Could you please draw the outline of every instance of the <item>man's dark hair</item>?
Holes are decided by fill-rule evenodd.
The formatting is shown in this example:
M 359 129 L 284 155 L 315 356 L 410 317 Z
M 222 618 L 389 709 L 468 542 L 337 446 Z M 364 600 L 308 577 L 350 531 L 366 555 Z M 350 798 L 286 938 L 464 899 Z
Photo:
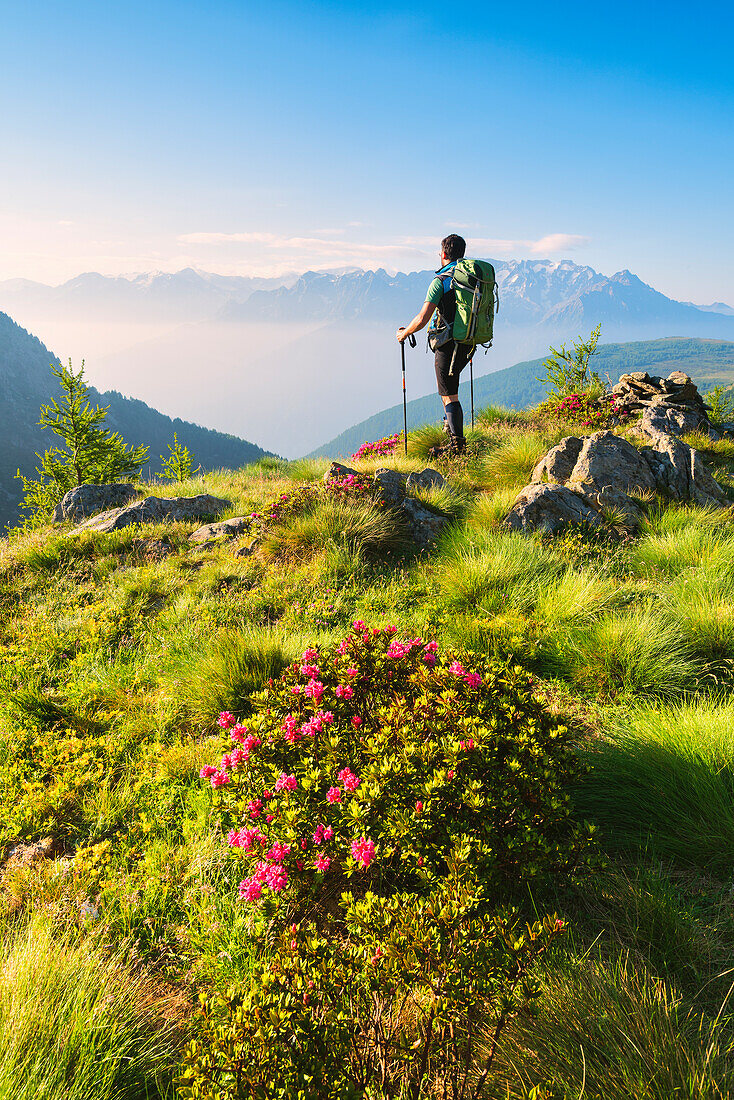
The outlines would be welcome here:
M 455 234 L 451 234 L 442 240 L 441 245 L 442 252 L 446 255 L 449 261 L 457 260 L 465 256 L 466 248 L 466 241 L 460 236 Z

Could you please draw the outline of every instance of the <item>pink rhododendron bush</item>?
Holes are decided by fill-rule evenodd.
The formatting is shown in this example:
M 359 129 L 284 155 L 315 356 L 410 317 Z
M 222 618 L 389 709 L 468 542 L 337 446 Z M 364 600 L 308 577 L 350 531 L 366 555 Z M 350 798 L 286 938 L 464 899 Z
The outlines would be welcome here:
M 491 1067 L 491 1050 L 477 1068 L 478 1047 L 471 1033 L 480 1013 L 498 1029 L 538 993 L 529 975 L 532 964 L 563 925 L 550 917 L 520 930 L 516 913 L 505 908 L 529 882 L 569 873 L 589 856 L 587 837 L 572 821 L 568 789 L 578 770 L 568 728 L 545 710 L 524 670 L 481 658 L 441 654 L 431 640 L 398 637 L 395 627 L 371 629 L 358 620 L 347 637 L 327 650 L 311 649 L 256 698 L 246 726 L 227 713 L 219 721 L 228 742 L 220 762 L 202 767 L 236 868 L 234 906 L 244 907 L 251 924 L 255 957 L 250 983 L 204 1005 L 201 1039 L 190 1052 L 185 1086 L 192 1096 L 326 1097 L 423 1095 L 439 1081 L 447 1088 L 458 1064 L 466 1066 L 461 1090 L 444 1094 L 467 1097 Z

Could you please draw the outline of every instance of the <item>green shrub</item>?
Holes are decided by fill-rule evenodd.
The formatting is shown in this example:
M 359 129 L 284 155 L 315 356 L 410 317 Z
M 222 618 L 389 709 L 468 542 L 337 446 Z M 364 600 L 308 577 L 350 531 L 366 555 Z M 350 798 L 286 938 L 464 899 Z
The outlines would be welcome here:
M 661 707 L 645 706 L 634 712 L 627 723 L 617 722 L 605 738 L 595 743 L 586 756 L 592 769 L 578 792 L 579 811 L 600 823 L 606 844 L 610 849 L 635 850 L 642 848 L 663 859 L 668 859 L 730 879 L 734 868 L 734 706 L 731 702 L 699 701 Z
M 552 399 L 561 399 L 568 395 L 590 391 L 597 396 L 605 391 L 598 373 L 591 370 L 590 363 L 597 350 L 597 346 L 602 324 L 598 324 L 586 341 L 574 341 L 571 349 L 567 349 L 564 343 L 559 350 L 550 346 L 551 355 L 542 363 L 546 372 L 544 377 L 538 380 L 544 383 L 546 391 Z
M 459 1099 L 479 1096 L 482 1075 L 490 1069 L 494 1048 L 479 1057 L 475 1041 L 478 1001 L 498 1031 L 538 994 L 527 970 L 563 925 L 550 917 L 520 932 L 517 917 L 501 908 L 530 882 L 568 873 L 590 858 L 586 832 L 571 823 L 568 785 L 578 770 L 569 730 L 534 698 L 532 680 L 519 668 L 475 657 L 472 671 L 422 639 L 396 640 L 394 627 L 371 631 L 358 620 L 347 639 L 323 651 L 311 648 L 258 698 L 245 728 L 230 713 L 219 716 L 231 739 L 220 765 L 204 767 L 234 857 L 244 866 L 239 895 L 253 909 L 252 930 L 259 933 L 259 961 L 251 983 L 205 1003 L 200 1035 L 189 1051 L 185 1096 L 333 1098 L 420 1094 L 422 1081 Z
M 171 1007 L 148 979 L 135 976 L 88 944 L 53 938 L 48 930 L 37 923 L 5 939 L 0 960 L 0 1100 L 136 1100 L 173 1096 L 172 1075 L 179 1039 L 175 1028 L 166 1019 Z
M 709 419 L 715 426 L 734 421 L 734 386 L 717 385 L 704 394 L 704 400 L 709 407 Z

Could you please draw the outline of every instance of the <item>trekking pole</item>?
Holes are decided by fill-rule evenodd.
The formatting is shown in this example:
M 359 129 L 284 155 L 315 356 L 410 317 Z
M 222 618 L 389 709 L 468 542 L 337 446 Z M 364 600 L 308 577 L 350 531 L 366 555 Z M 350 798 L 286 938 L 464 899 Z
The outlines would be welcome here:
M 406 385 L 405 356 L 405 342 L 404 339 L 401 343 L 402 377 L 403 405 L 404 413 L 404 452 L 407 457 L 407 408 Z M 414 348 L 416 345 L 416 339 L 412 333 L 406 338 L 409 340 L 410 346 Z
M 469 361 L 470 369 L 470 381 L 471 403 L 471 421 L 472 431 L 474 428 L 474 400 L 473 377 L 473 354 Z

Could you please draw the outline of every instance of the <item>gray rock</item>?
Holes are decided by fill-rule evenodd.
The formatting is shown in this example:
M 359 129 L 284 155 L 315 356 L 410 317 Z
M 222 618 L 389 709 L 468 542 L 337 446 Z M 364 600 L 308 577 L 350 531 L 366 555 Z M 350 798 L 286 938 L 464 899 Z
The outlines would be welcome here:
M 76 528 L 75 531 L 90 530 L 105 532 L 113 531 L 134 524 L 170 522 L 196 520 L 201 521 L 208 517 L 216 515 L 231 505 L 230 501 L 205 494 L 192 497 L 181 497 L 167 498 L 147 497 L 140 501 L 122 508 L 111 509 L 87 520 Z
M 208 524 L 200 527 L 189 536 L 189 542 L 200 544 L 222 539 L 230 539 L 238 536 L 249 530 L 252 522 L 249 517 L 234 517 L 226 520 Z
M 527 486 L 520 492 L 505 520 L 505 524 L 511 529 L 524 532 L 539 529 L 554 533 L 564 530 L 569 526 L 585 523 L 591 526 L 600 526 L 602 521 L 597 511 L 579 494 L 561 485 L 535 483 Z
M 559 483 L 567 481 L 571 475 L 583 445 L 583 438 L 571 436 L 562 440 L 542 457 L 536 465 L 531 475 L 531 483 L 547 481 L 553 483 Z
M 415 498 L 405 497 L 401 507 L 401 512 L 406 522 L 411 538 L 422 550 L 435 545 L 438 537 L 449 521 L 448 517 L 437 514 L 428 508 L 420 501 Z
M 349 475 L 358 476 L 359 472 L 354 469 L 344 465 L 336 461 L 333 461 L 323 477 L 324 483 L 333 480 L 341 480 Z
M 662 434 L 683 435 L 696 431 L 701 431 L 712 439 L 720 439 L 720 434 L 713 429 L 703 408 L 697 406 L 677 405 L 670 404 L 662 399 L 658 399 L 646 408 L 636 430 L 647 436 Z
M 377 499 L 381 500 L 386 504 L 392 506 L 400 506 L 405 498 L 406 477 L 395 470 L 381 468 L 374 473 L 374 482 Z
M 692 502 L 702 506 L 724 505 L 727 501 L 724 492 L 706 468 L 699 453 L 681 440 L 671 435 L 660 433 L 650 436 L 651 444 L 640 452 L 647 462 L 655 479 L 657 490 L 672 499 L 683 502 Z
M 444 478 L 441 473 L 431 468 L 426 468 L 419 472 L 413 472 L 409 474 L 406 480 L 406 490 L 409 492 L 419 489 L 442 488 L 446 483 Z
M 635 489 L 655 490 L 656 480 L 643 456 L 626 440 L 609 431 L 601 431 L 585 439 L 572 473 L 568 479 L 569 487 L 582 489 L 589 487 L 598 492 L 608 488 L 625 493 Z
M 108 510 L 124 506 L 143 495 L 131 484 L 125 483 L 103 484 L 85 483 L 68 491 L 57 505 L 53 514 L 53 523 L 72 522 L 77 523 L 89 517 Z

